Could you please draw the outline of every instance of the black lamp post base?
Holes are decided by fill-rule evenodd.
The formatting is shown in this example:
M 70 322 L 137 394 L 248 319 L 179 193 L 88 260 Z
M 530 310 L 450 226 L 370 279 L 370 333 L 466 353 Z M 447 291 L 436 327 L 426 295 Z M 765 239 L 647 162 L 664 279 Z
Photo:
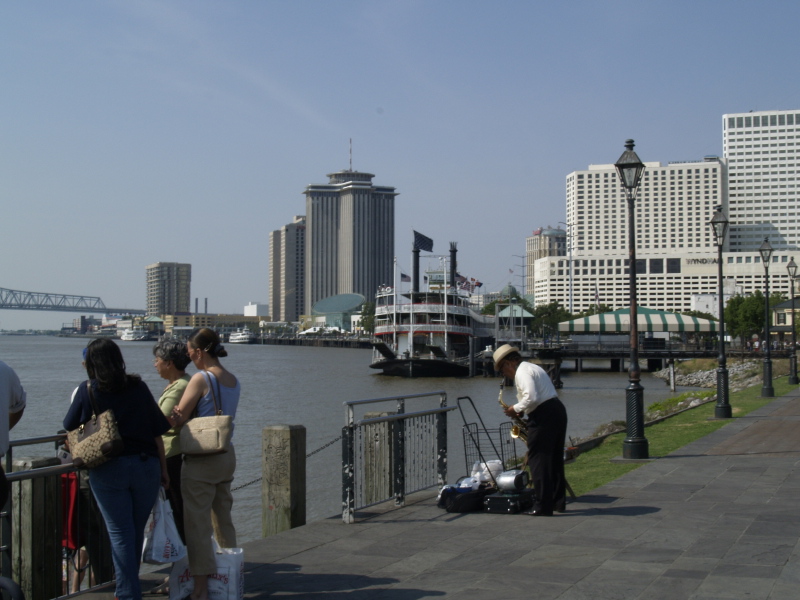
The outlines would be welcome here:
M 649 459 L 649 446 L 647 438 L 641 438 L 635 439 L 631 438 L 623 441 L 623 451 L 622 458 L 628 460 L 645 460 Z
M 717 371 L 717 402 L 715 408 L 715 419 L 727 419 L 732 418 L 732 409 L 728 397 L 728 369 L 724 366 L 720 366 Z
M 761 397 L 774 397 L 774 388 L 772 382 L 772 365 L 770 359 L 765 359 L 763 369 L 763 383 Z
M 790 374 L 787 382 L 791 385 L 799 385 L 800 381 L 797 374 L 797 356 L 793 353 L 790 359 Z

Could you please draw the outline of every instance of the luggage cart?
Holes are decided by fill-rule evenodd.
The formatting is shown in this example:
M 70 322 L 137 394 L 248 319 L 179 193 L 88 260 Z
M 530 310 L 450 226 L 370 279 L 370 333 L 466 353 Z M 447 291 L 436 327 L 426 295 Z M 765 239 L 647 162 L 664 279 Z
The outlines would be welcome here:
M 485 463 L 489 460 L 500 460 L 505 470 L 508 461 L 517 459 L 515 440 L 511 436 L 512 421 L 501 423 L 497 428 L 487 429 L 470 396 L 457 397 L 457 404 L 463 420 L 462 432 L 464 444 L 466 473 L 470 473 L 475 462 Z M 477 421 L 469 421 L 463 407 L 468 403 Z
M 515 439 L 510 435 L 513 423 L 509 421 L 501 423 L 498 428 L 490 429 L 486 427 L 471 398 L 467 396 L 457 398 L 457 403 L 464 424 L 462 428 L 464 441 L 466 472 L 471 472 L 472 465 L 476 462 L 484 463 L 492 459 L 500 459 L 505 469 L 508 460 L 517 460 Z M 468 401 L 478 421 L 468 423 L 461 400 Z M 574 500 L 576 495 L 567 480 L 565 480 L 566 493 Z M 574 461 L 574 456 L 564 457 L 570 462 Z

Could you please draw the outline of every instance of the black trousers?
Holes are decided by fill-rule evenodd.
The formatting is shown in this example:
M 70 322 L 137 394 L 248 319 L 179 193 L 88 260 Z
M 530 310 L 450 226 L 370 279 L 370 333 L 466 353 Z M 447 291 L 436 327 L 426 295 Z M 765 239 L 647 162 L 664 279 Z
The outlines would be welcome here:
M 565 407 L 559 398 L 555 397 L 544 402 L 528 415 L 527 439 L 528 451 L 528 463 L 534 488 L 534 509 L 545 514 L 552 514 L 554 508 L 566 501 L 566 483 L 563 457 L 568 419 Z

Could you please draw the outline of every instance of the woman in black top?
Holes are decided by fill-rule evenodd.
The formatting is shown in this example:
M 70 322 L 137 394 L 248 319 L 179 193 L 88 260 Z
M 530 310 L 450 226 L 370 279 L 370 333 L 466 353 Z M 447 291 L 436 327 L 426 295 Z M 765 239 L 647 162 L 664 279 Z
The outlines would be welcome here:
M 89 380 L 80 385 L 63 423 L 65 429 L 72 430 L 90 419 L 92 411 L 88 388 L 90 384 L 98 411 L 113 410 L 124 445 L 122 454 L 89 471 L 90 486 L 105 520 L 111 542 L 113 559 L 116 575 L 116 597 L 121 600 L 139 600 L 142 596 L 138 575 L 146 521 L 154 504 L 160 485 L 169 486 L 162 436 L 170 427 L 149 390 L 139 376 L 127 374 L 119 347 L 111 339 L 96 339 L 88 344 L 85 364 Z

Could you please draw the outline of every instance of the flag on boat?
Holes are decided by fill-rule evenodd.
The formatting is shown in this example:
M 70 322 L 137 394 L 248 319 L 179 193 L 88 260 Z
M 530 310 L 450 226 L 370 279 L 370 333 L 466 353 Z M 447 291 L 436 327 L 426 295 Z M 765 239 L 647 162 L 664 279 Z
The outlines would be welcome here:
M 413 248 L 430 252 L 434 251 L 433 250 L 433 240 L 430 238 L 414 230 L 414 244 Z
M 411 282 L 411 278 L 410 276 L 406 274 L 401 272 L 400 278 L 401 282 Z

